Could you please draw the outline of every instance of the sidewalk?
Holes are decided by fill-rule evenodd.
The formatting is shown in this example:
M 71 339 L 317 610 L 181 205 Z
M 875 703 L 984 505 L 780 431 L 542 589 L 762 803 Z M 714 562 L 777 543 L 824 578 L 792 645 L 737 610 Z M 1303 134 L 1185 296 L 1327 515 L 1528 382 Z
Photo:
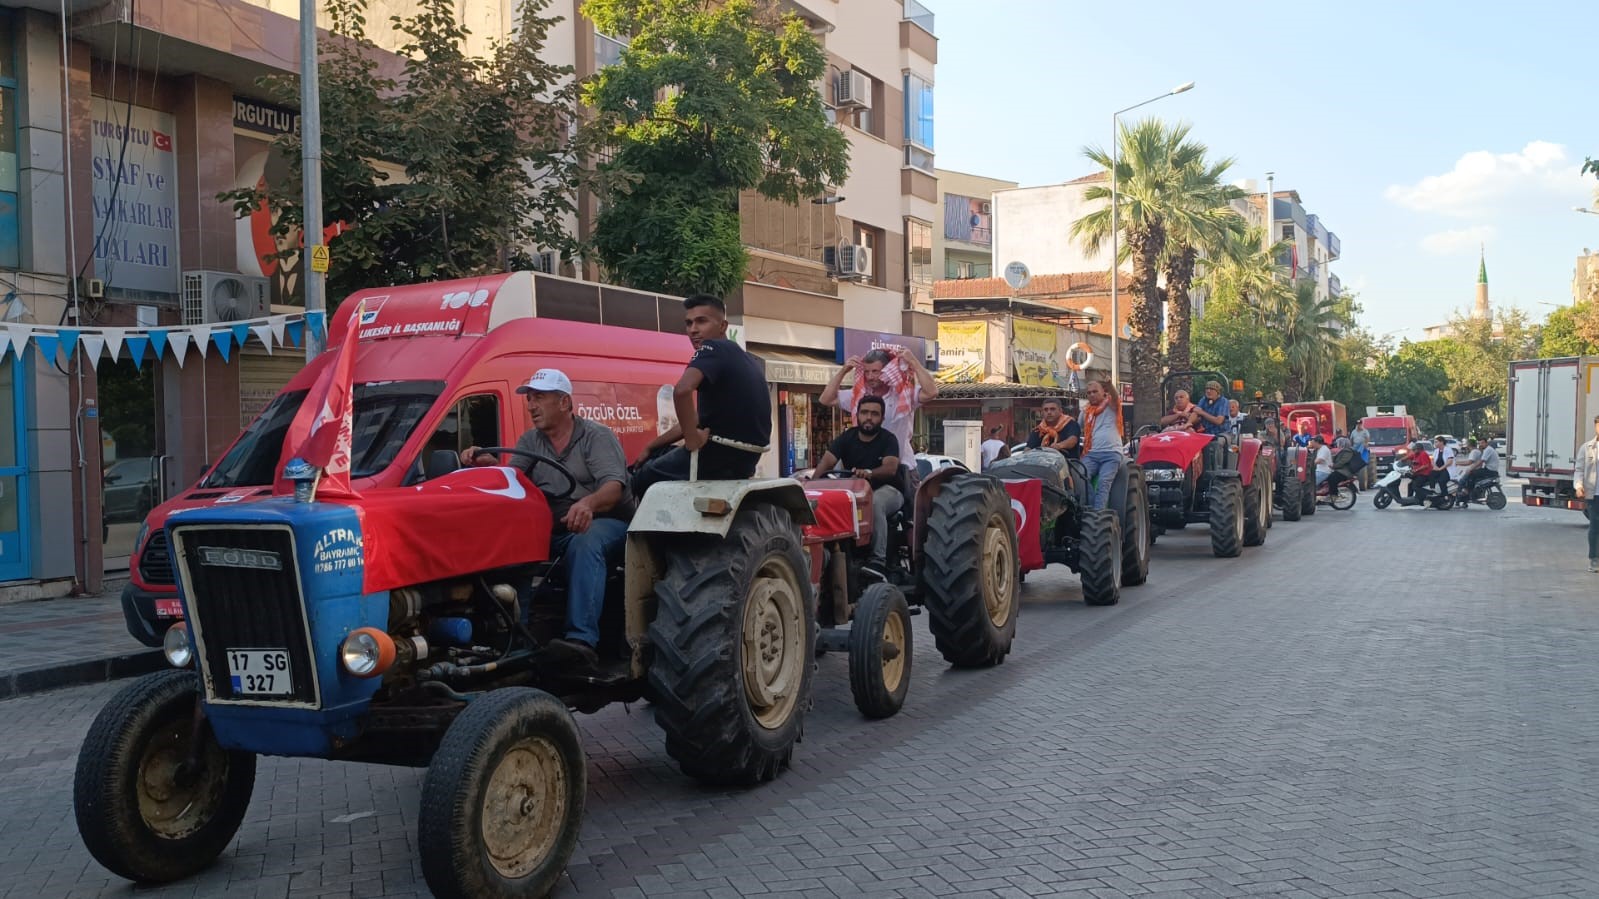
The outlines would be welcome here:
M 71 597 L 14 603 L 0 606 L 0 700 L 56 688 L 107 681 L 158 670 L 166 664 L 159 651 L 145 647 L 128 634 L 118 598 L 124 580 L 107 581 L 105 592 L 97 596 Z

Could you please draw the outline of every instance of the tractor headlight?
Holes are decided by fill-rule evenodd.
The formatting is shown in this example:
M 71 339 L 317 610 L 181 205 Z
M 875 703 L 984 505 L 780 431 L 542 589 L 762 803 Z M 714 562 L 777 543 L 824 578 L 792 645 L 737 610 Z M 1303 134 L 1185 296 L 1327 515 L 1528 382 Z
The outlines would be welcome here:
M 393 665 L 396 655 L 396 649 L 393 639 L 387 634 L 375 628 L 359 628 L 347 636 L 340 646 L 340 660 L 346 671 L 355 676 L 365 678 L 378 676 L 384 673 Z
M 1146 479 L 1152 482 L 1171 482 L 1182 481 L 1186 475 L 1182 469 L 1162 469 L 1154 469 L 1146 471 Z
M 170 626 L 163 637 L 163 654 L 171 666 L 181 669 L 189 667 L 194 658 L 189 639 L 187 624 L 181 621 Z

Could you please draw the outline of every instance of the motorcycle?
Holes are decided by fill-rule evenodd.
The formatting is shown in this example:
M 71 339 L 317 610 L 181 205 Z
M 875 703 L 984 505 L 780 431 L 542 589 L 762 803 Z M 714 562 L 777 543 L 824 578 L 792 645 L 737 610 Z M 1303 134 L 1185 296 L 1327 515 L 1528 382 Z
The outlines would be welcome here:
M 1357 500 L 1357 490 L 1355 481 L 1339 476 L 1337 486 L 1333 487 L 1334 478 L 1330 477 L 1318 486 L 1316 493 L 1316 502 L 1321 505 L 1327 505 L 1336 510 L 1343 511 L 1353 508 Z
M 1385 509 L 1394 504 L 1407 507 L 1428 505 L 1434 508 L 1444 510 L 1452 508 L 1454 504 L 1454 494 L 1448 490 L 1440 491 L 1430 486 L 1421 486 L 1415 496 L 1403 495 L 1399 489 L 1399 482 L 1410 473 L 1410 467 L 1396 460 L 1392 469 L 1376 483 L 1373 504 L 1378 509 Z
M 1476 482 L 1468 493 L 1460 486 L 1460 482 L 1451 482 L 1450 487 L 1456 508 L 1464 508 L 1470 503 L 1480 503 L 1495 511 L 1503 510 L 1508 502 L 1500 485 L 1499 478 L 1496 474 Z

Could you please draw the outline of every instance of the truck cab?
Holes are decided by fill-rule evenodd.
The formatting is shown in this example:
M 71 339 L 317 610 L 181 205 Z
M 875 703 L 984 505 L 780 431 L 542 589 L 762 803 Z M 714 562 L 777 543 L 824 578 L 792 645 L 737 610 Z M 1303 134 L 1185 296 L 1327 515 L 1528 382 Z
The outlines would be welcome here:
M 1391 471 L 1396 451 L 1421 439 L 1420 431 L 1413 416 L 1409 415 L 1404 405 L 1387 406 L 1367 406 L 1365 415 L 1359 423 L 1369 432 L 1368 445 L 1376 475 L 1380 477 Z

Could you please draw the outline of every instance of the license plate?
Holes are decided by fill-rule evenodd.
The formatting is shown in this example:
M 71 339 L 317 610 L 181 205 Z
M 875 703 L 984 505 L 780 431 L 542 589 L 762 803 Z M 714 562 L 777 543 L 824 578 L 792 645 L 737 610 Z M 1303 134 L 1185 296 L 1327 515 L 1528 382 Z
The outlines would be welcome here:
M 183 611 L 181 600 L 177 599 L 156 599 L 155 604 L 155 612 L 158 618 L 183 618 Z
M 290 669 L 289 655 L 285 649 L 231 649 L 227 651 L 229 672 L 234 695 L 289 695 L 293 690 Z

